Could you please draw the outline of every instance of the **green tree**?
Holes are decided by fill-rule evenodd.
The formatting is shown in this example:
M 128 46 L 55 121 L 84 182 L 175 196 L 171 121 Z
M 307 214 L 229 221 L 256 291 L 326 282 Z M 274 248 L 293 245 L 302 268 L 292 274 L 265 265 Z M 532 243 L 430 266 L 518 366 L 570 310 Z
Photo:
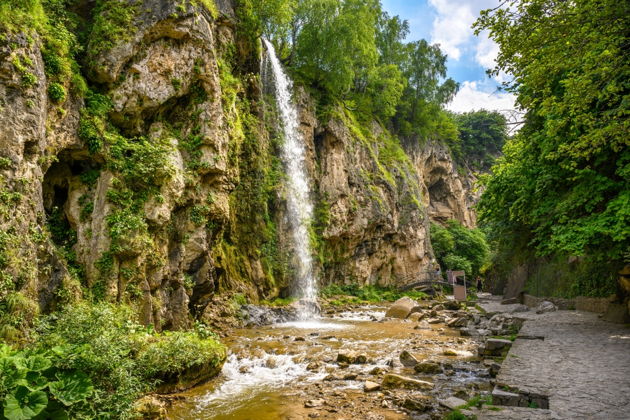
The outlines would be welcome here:
M 478 229 L 469 229 L 454 220 L 447 222 L 446 226 L 432 223 L 430 229 L 431 241 L 435 255 L 440 265 L 444 268 L 454 270 L 464 270 L 469 277 L 478 275 L 481 269 L 488 261 L 489 253 L 489 248 L 484 233 Z
M 237 0 L 236 7 L 237 16 L 240 24 L 239 29 L 245 33 L 245 35 L 254 39 L 263 36 L 268 38 L 277 40 L 279 44 L 283 46 L 278 49 L 281 50 L 285 47 L 291 32 L 291 24 L 297 5 L 297 0 Z
M 400 67 L 405 60 L 408 52 L 406 45 L 403 41 L 409 33 L 409 23 L 405 20 L 401 20 L 399 16 L 390 17 L 387 12 L 383 12 L 377 22 L 376 43 L 379 53 L 379 61 L 383 64 L 393 64 Z
M 299 5 L 295 18 L 299 31 L 296 37 L 294 57 L 291 63 L 303 79 L 307 80 L 314 86 L 338 98 L 348 94 L 355 87 L 365 85 L 370 71 L 377 64 L 378 56 L 375 41 L 375 30 L 377 18 L 380 14 L 380 2 L 376 0 L 348 0 L 344 1 L 334 0 L 302 0 Z
M 449 78 L 442 82 L 440 81 L 446 77 L 446 62 L 447 56 L 443 54 L 438 45 L 430 45 L 425 39 L 407 44 L 404 59 L 400 66 L 408 82 L 402 98 L 394 121 L 396 129 L 403 135 L 416 134 L 427 138 L 431 133 L 435 133 L 448 120 L 447 126 L 452 124 L 449 117 L 444 114 L 441 107 L 452 99 L 459 87 L 455 81 Z M 452 136 L 454 131 L 447 129 L 444 134 Z
M 628 82 L 630 74 L 627 51 L 630 4 L 611 0 L 587 0 L 576 2 L 560 2 L 549 0 L 509 0 L 503 8 L 484 11 L 475 25 L 478 31 L 486 29 L 501 48 L 494 73 L 505 70 L 515 78 L 506 88 L 516 94 L 519 106 L 527 111 L 524 128 L 504 147 L 504 156 L 493 169 L 494 175 L 486 179 L 486 188 L 479 205 L 481 220 L 497 230 L 496 234 L 518 239 L 526 249 L 533 249 L 540 255 L 560 254 L 596 256 L 610 264 L 611 272 L 620 263 L 630 241 L 630 148 L 628 114 Z
M 459 137 L 463 159 L 470 165 L 477 169 L 487 171 L 501 152 L 501 150 L 507 138 L 507 126 L 505 117 L 500 112 L 481 110 L 461 114 L 457 114 L 454 118 L 457 124 L 459 131 Z

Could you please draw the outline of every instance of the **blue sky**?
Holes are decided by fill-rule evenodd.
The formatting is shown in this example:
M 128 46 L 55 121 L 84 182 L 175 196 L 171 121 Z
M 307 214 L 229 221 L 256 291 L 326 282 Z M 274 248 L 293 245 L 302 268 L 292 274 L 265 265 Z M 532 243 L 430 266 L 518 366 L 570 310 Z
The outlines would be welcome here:
M 475 37 L 471 26 L 481 10 L 498 6 L 500 0 L 381 0 L 384 9 L 391 15 L 399 15 L 402 19 L 409 20 L 410 32 L 407 41 L 426 39 L 430 42 L 440 44 L 441 48 L 448 56 L 448 76 L 460 83 L 460 90 L 455 99 L 446 107 L 457 112 L 464 112 L 482 108 L 503 111 L 508 111 L 514 109 L 514 96 L 497 90 L 501 81 L 507 79 L 505 74 L 491 79 L 486 74 L 486 69 L 492 67 L 498 50 L 497 45 L 484 34 Z

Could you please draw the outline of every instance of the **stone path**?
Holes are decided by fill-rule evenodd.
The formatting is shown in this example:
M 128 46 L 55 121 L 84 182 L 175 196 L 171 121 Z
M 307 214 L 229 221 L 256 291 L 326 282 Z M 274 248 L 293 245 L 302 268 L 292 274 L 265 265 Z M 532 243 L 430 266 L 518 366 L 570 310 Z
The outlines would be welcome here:
M 499 411 L 484 410 L 478 415 L 478 419 L 585 419 L 630 420 L 630 327 L 601 321 L 597 314 L 577 311 L 560 311 L 536 315 L 533 309 L 528 312 L 513 314 L 527 319 L 518 336 L 541 337 L 545 339 L 527 339 L 517 338 L 508 354 L 496 379 L 498 385 L 517 389 L 522 393 L 543 395 L 549 398 L 549 410 L 507 407 Z M 480 303 L 479 305 L 490 312 L 506 306 L 498 302 Z

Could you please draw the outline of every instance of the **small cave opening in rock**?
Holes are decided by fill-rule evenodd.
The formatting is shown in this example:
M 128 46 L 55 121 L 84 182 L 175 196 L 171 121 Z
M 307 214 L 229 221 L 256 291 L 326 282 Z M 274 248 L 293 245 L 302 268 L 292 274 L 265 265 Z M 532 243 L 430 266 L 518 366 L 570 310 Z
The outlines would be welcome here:
M 432 173 L 430 178 L 431 180 L 428 187 L 429 203 L 429 213 L 430 217 L 433 221 L 444 222 L 454 218 L 455 216 L 451 207 L 451 204 L 454 198 L 452 193 L 442 173 Z
M 88 162 L 75 159 L 68 153 L 63 152 L 57 156 L 57 161 L 53 163 L 45 173 L 42 188 L 43 204 L 46 216 L 47 223 L 53 242 L 60 247 L 65 247 L 72 246 L 76 241 L 76 226 L 72 226 L 68 214 L 69 201 L 71 187 L 73 180 L 89 171 L 95 171 Z
M 314 136 L 314 146 L 317 160 L 321 163 L 323 149 L 326 136 L 326 135 L 325 131 L 321 130 L 320 132 L 316 132 Z
M 445 202 L 448 198 L 449 194 L 448 188 L 444 180 L 441 178 L 429 186 L 428 190 L 431 203 Z

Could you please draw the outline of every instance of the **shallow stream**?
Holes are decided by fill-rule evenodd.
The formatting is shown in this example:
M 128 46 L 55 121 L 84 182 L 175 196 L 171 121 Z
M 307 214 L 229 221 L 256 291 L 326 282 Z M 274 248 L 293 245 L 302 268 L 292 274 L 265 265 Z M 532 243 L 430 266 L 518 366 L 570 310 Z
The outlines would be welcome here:
M 226 341 L 231 353 L 219 377 L 176 397 L 169 411 L 169 419 L 252 419 L 261 420 L 323 418 L 399 419 L 412 417 L 414 412 L 401 408 L 402 399 L 421 394 L 439 398 L 457 395 L 464 397 L 478 390 L 489 388 L 489 377 L 474 355 L 477 346 L 469 337 L 460 337 L 458 331 L 448 328 L 443 324 L 431 324 L 384 318 L 386 307 L 369 306 L 330 315 L 313 322 L 296 322 L 235 330 Z M 383 373 L 394 373 L 433 382 L 436 387 L 431 391 L 403 391 L 363 392 L 366 379 L 380 384 Z M 442 363 L 445 372 L 435 375 L 420 375 L 400 363 L 399 354 L 406 349 L 419 360 L 430 360 Z M 354 352 L 366 356 L 367 362 L 362 364 L 337 363 L 338 353 Z M 438 403 L 433 413 L 440 410 Z

